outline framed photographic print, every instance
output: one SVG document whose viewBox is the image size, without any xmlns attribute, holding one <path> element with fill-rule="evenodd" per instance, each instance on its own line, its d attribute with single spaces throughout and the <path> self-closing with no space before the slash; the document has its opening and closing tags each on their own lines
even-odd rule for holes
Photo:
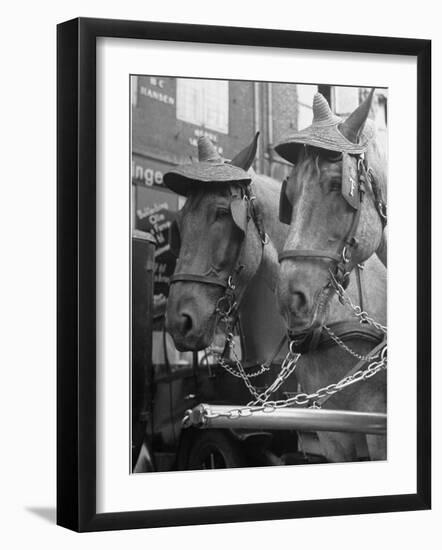
<svg viewBox="0 0 442 550">
<path fill-rule="evenodd" d="M 430 508 L 430 247 L 430 138 L 431 134 L 430 41 L 422 40 L 80 18 L 58 25 L 58 421 L 57 524 L 74 530 L 90 531 L 426 509 Z"/>
</svg>

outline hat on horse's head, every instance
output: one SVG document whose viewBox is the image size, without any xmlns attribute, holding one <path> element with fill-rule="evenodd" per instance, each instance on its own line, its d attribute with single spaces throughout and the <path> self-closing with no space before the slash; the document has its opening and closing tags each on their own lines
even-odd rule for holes
<svg viewBox="0 0 442 550">
<path fill-rule="evenodd" d="M 373 89 L 365 101 L 344 121 L 339 117 L 333 114 L 326 99 L 319 93 L 315 94 L 313 104 L 313 120 L 311 125 L 302 130 L 289 132 L 275 147 L 276 152 L 282 157 L 292 163 L 296 162 L 300 149 L 305 145 L 311 146 L 332 151 L 344 152 L 352 154 L 359 154 L 365 152 L 372 133 L 369 128 L 363 128 L 369 112 L 374 91 Z"/>
<path fill-rule="evenodd" d="M 224 184 L 235 183 L 249 184 L 251 180 L 251 176 L 243 169 L 230 163 L 221 157 L 210 140 L 204 136 L 199 138 L 198 143 L 198 162 L 194 162 L 180 165 L 164 174 L 164 184 L 170 189 L 182 195 L 187 195 L 194 186 L 200 184 Z"/>
</svg>

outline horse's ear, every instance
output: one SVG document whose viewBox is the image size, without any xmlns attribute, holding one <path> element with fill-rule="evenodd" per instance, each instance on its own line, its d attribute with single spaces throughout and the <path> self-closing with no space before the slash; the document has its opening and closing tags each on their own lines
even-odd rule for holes
<svg viewBox="0 0 442 550">
<path fill-rule="evenodd" d="M 230 206 L 232 217 L 235 223 L 240 230 L 244 233 L 246 233 L 248 218 L 247 206 L 245 198 L 238 197 L 234 197 L 231 202 Z"/>
<path fill-rule="evenodd" d="M 370 111 L 373 97 L 375 89 L 373 88 L 367 97 L 349 116 L 340 126 L 340 130 L 345 137 L 350 141 L 357 144 L 359 136 L 362 131 Z"/>
<path fill-rule="evenodd" d="M 258 131 L 255 136 L 250 145 L 245 148 L 233 158 L 229 163 L 240 168 L 246 171 L 251 167 L 256 155 L 259 133 Z"/>
<path fill-rule="evenodd" d="M 181 244 L 181 240 L 178 225 L 175 219 L 171 224 L 169 230 L 169 244 L 172 254 L 178 258 L 180 250 Z"/>
<path fill-rule="evenodd" d="M 287 196 L 286 192 L 287 182 L 287 177 L 282 184 L 280 195 L 279 208 L 279 218 L 280 222 L 285 224 L 290 225 L 291 221 L 292 213 L 292 206 Z"/>
</svg>

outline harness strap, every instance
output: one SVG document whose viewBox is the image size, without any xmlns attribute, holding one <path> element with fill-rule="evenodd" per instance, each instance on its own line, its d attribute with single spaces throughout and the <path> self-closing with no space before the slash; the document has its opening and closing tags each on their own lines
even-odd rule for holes
<svg viewBox="0 0 442 550">
<path fill-rule="evenodd" d="M 178 282 L 194 282 L 208 284 L 223 287 L 221 288 L 228 289 L 228 281 L 207 276 L 197 274 L 187 273 L 178 273 L 173 275 L 170 279 L 170 284 Z"/>
<path fill-rule="evenodd" d="M 246 197 L 248 197 L 248 202 L 249 200 L 251 218 L 253 219 L 262 243 L 266 245 L 268 241 L 268 237 L 265 231 L 261 210 L 258 205 L 256 201 L 256 197 L 253 190 L 254 186 L 253 181 L 252 181 L 246 190 Z"/>
<path fill-rule="evenodd" d="M 356 277 L 358 289 L 359 297 L 359 306 L 362 311 L 364 310 L 364 302 L 363 281 L 363 275 L 364 265 L 362 264 L 357 264 L 356 269 Z"/>
<path fill-rule="evenodd" d="M 328 324 L 329 328 L 344 342 L 355 338 L 368 341 L 373 343 L 377 343 L 383 339 L 383 334 L 373 327 L 369 325 L 362 325 L 357 321 L 346 320 Z M 330 335 L 323 331 L 321 336 L 320 345 L 322 347 L 329 347 L 336 344 L 330 336 Z"/>
<path fill-rule="evenodd" d="M 385 201 L 383 198 L 382 191 L 376 179 L 373 171 L 371 167 L 367 166 L 365 162 L 363 163 L 364 171 L 364 176 L 367 181 L 371 186 L 373 193 L 375 206 L 379 215 L 383 228 L 385 228 L 387 224 L 387 206 Z"/>
<path fill-rule="evenodd" d="M 362 359 L 355 364 L 346 374 L 344 378 L 347 378 L 352 376 L 364 366 L 368 361 L 367 359 Z M 383 348 L 386 344 L 386 339 L 383 339 L 370 353 L 371 357 L 374 359 L 376 356 Z M 333 396 L 330 394 L 326 394 L 315 401 L 314 406 L 320 408 Z"/>
<path fill-rule="evenodd" d="M 328 325 L 331 330 L 344 342 L 357 338 L 358 339 L 365 340 L 376 344 L 383 338 L 383 334 L 373 327 L 365 324 L 363 326 L 359 321 L 347 320 L 345 321 L 339 321 Z M 304 334 L 295 334 L 297 335 L 288 334 L 291 342 L 291 350 L 296 353 L 307 353 L 316 351 L 321 348 L 321 349 L 334 346 L 335 342 L 327 332 L 320 326 Z"/>
</svg>

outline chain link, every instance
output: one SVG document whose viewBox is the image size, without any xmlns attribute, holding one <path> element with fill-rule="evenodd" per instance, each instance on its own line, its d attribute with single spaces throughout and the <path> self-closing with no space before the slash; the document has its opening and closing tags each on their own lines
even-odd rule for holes
<svg viewBox="0 0 442 550">
<path fill-rule="evenodd" d="M 248 403 L 248 406 L 257 405 L 260 403 L 266 403 L 271 395 L 277 391 L 281 386 L 291 375 L 295 370 L 299 359 L 302 354 L 294 354 L 289 350 L 281 366 L 281 369 L 279 373 L 272 384 L 263 392 L 258 395 L 255 395 L 255 401 Z"/>
<path fill-rule="evenodd" d="M 255 399 L 244 406 L 224 412 L 213 413 L 207 410 L 203 411 L 206 418 L 226 417 L 232 419 L 248 416 L 260 411 L 270 413 L 281 408 L 306 405 L 315 406 L 316 401 L 327 396 L 331 396 L 354 384 L 368 379 L 387 368 L 387 344 L 375 355 L 360 355 L 348 346 L 327 325 L 323 326 L 335 343 L 359 360 L 370 362 L 368 366 L 359 370 L 335 383 L 321 388 L 310 394 L 301 392 L 289 398 L 276 400 L 269 400 L 270 396 L 278 390 L 286 379 L 294 372 L 301 354 L 292 353 L 290 345 L 287 355 L 282 363 L 280 371 L 274 381 L 265 391 L 261 393 L 249 380 L 270 370 L 271 363 L 267 361 L 261 364 L 257 370 L 247 374 L 236 352 L 234 339 L 229 320 L 230 308 L 218 312 L 228 331 L 226 338 L 226 344 L 230 351 L 237 369 L 236 371 L 214 348 L 209 348 L 221 367 L 234 376 L 243 380 L 248 390 Z M 342 304 L 350 308 L 361 323 L 367 323 L 387 335 L 387 327 L 376 321 L 357 305 L 353 303 L 343 287 L 331 272 L 331 284 Z M 229 289 L 235 289 L 230 278 L 229 283 Z M 187 416 L 183 420 L 189 420 Z"/>
<path fill-rule="evenodd" d="M 257 412 L 271 413 L 278 409 L 296 406 L 301 406 L 310 403 L 314 404 L 315 401 L 325 396 L 333 395 L 354 384 L 368 379 L 374 376 L 379 372 L 387 368 L 387 345 L 385 345 L 378 356 L 378 359 L 371 362 L 366 369 L 361 369 L 349 376 L 345 377 L 338 382 L 319 389 L 312 393 L 299 393 L 290 398 L 265 402 L 257 405 L 253 404 L 223 412 L 219 412 L 215 413 L 209 410 L 205 410 L 204 415 L 207 419 L 220 417 L 224 417 L 232 419 L 249 416 Z"/>
<path fill-rule="evenodd" d="M 212 348 L 211 351 L 216 358 L 219 366 L 235 377 L 242 379 L 250 393 L 255 399 L 255 403 L 261 403 L 266 401 L 272 393 L 276 392 L 282 384 L 295 370 L 300 354 L 293 354 L 290 350 L 287 354 L 282 363 L 280 371 L 274 381 L 264 392 L 260 392 L 251 382 L 250 379 L 259 376 L 264 373 L 269 371 L 271 366 L 271 361 L 267 361 L 261 364 L 257 370 L 250 373 L 246 372 L 236 352 L 233 333 L 229 333 L 226 338 L 226 343 L 232 355 L 237 371 L 226 361 L 222 355 Z"/>
<path fill-rule="evenodd" d="M 333 341 L 340 347 L 349 353 L 349 354 L 358 359 L 368 361 L 380 355 L 373 356 L 369 354 L 365 355 L 361 355 L 352 349 L 335 333 L 326 325 L 324 325 L 324 328 L 328 333 Z"/>
<path fill-rule="evenodd" d="M 346 292 L 342 285 L 337 281 L 333 273 L 330 273 L 331 277 L 331 283 L 333 288 L 338 296 L 339 299 L 342 304 L 348 306 L 353 312 L 358 319 L 359 319 L 360 323 L 366 323 L 374 327 L 378 330 L 387 335 L 387 327 L 376 321 L 371 317 L 358 305 L 353 304 L 352 300 Z"/>
</svg>

